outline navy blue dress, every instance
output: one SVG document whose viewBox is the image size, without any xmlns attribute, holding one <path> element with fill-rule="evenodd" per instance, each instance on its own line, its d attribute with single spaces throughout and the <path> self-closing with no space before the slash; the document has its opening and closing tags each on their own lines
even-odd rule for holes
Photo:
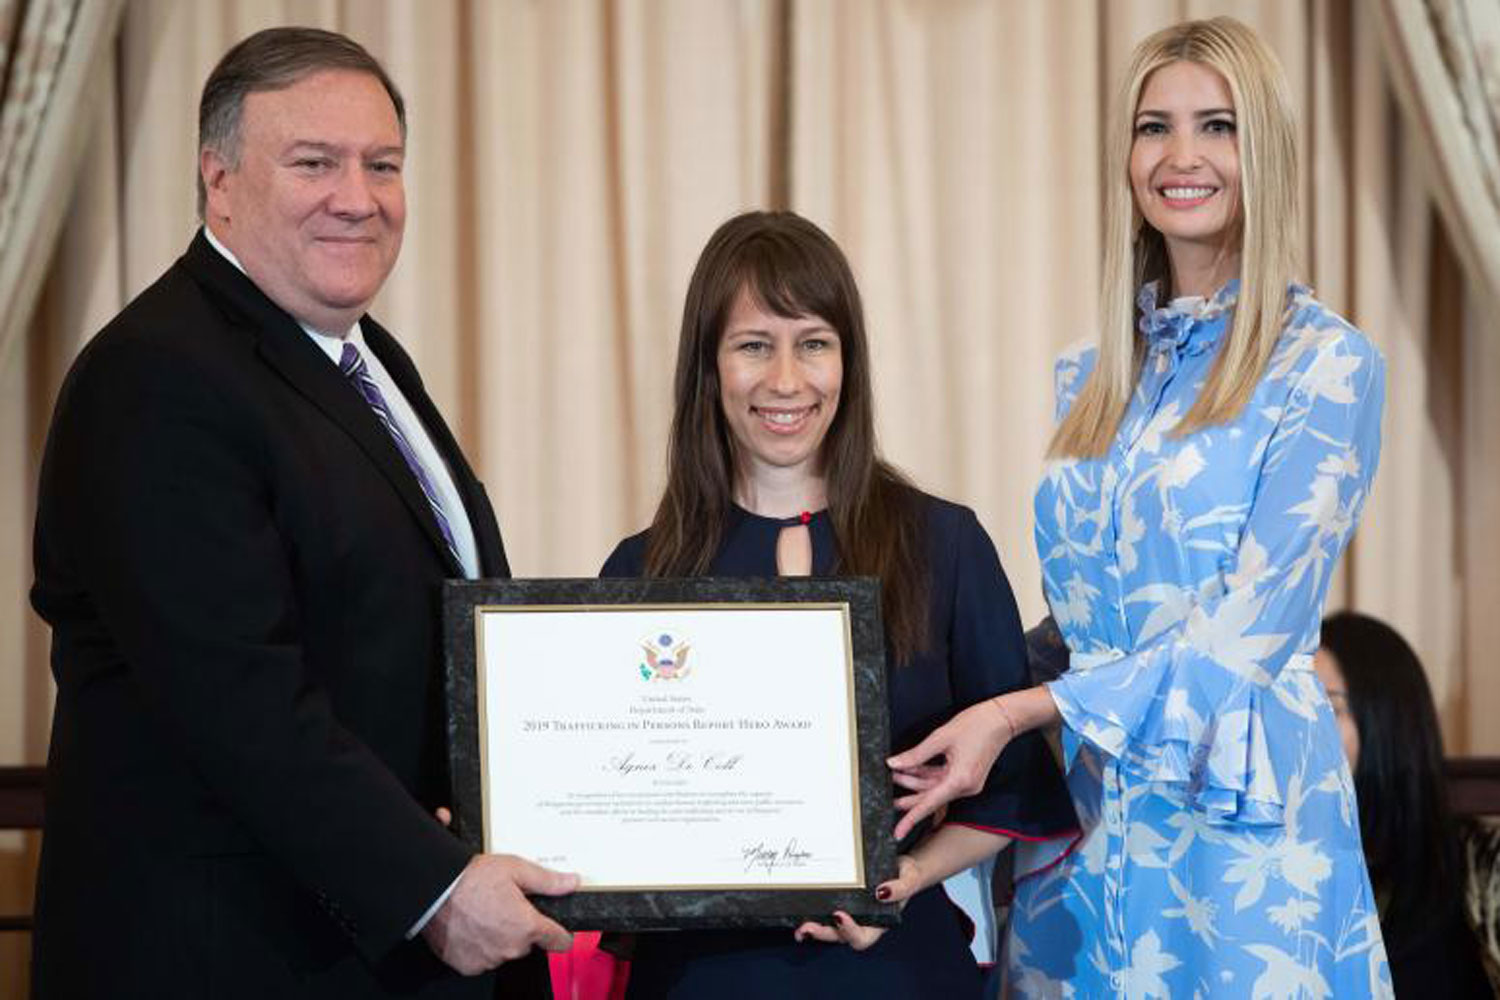
<svg viewBox="0 0 1500 1000">
<path fill-rule="evenodd" d="M 864 952 L 817 942 L 795 943 L 791 928 L 755 931 L 690 931 L 641 934 L 631 963 L 630 998 L 732 998 L 862 996 L 889 998 L 957 998 L 981 996 L 980 972 L 968 948 L 969 929 L 962 915 L 936 886 L 910 899 L 899 925 Z M 920 493 L 929 551 L 931 608 L 928 649 L 902 664 L 890 664 L 888 688 L 893 751 L 910 747 L 967 705 L 1027 685 L 1025 642 L 1015 601 L 991 540 L 970 509 Z M 1008 745 L 979 795 L 952 803 L 946 820 L 1032 840 L 1073 835 L 1078 825 L 1058 766 L 1039 734 L 1030 732 Z M 735 507 L 709 576 L 768 577 L 777 575 L 775 555 L 780 529 L 793 521 L 761 517 Z M 810 521 L 814 576 L 837 573 L 837 551 L 829 519 L 821 512 Z M 621 541 L 602 569 L 603 576 L 639 576 L 644 566 L 645 532 Z M 926 830 L 918 829 L 902 846 L 908 850 Z"/>
</svg>

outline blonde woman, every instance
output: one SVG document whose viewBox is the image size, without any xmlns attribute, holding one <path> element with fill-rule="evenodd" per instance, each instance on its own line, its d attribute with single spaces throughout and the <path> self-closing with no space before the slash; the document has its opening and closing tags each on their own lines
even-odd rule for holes
<svg viewBox="0 0 1500 1000">
<path fill-rule="evenodd" d="M 898 830 L 980 783 L 995 753 L 1022 731 L 1061 724 L 1070 787 L 1084 832 L 1078 847 L 1061 858 L 1023 858 L 1029 869 L 1056 862 L 1018 885 L 1006 958 L 1010 988 L 1021 995 L 1071 996 L 1387 996 L 1389 978 L 1337 724 L 1311 664 L 1330 572 L 1352 531 L 1376 470 L 1384 361 L 1363 336 L 1292 281 L 1297 181 L 1293 120 L 1282 70 L 1257 36 L 1236 20 L 1218 18 L 1173 26 L 1148 38 L 1135 52 L 1110 131 L 1102 331 L 1096 345 L 1067 354 L 1056 367 L 1058 425 L 1034 509 L 1046 597 L 1072 653 L 1072 670 L 1046 685 L 1008 694 L 967 710 L 893 763 L 908 812 Z"/>
</svg>

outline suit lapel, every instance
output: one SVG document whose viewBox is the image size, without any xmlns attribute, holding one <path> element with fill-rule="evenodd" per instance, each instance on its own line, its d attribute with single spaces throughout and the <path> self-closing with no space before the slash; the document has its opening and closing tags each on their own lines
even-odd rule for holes
<svg viewBox="0 0 1500 1000">
<path fill-rule="evenodd" d="M 508 578 L 510 571 L 494 514 L 484 489 L 468 464 L 456 440 L 426 391 L 419 374 L 403 348 L 383 327 L 367 316 L 361 322 L 366 343 L 377 356 L 418 417 L 447 466 L 466 509 L 475 540 L 481 577 Z"/>
<path fill-rule="evenodd" d="M 246 277 L 208 243 L 200 231 L 182 260 L 195 278 L 229 306 L 256 341 L 257 351 L 263 360 L 297 391 L 349 435 L 395 489 L 452 575 L 461 577 L 464 573 L 450 552 L 422 489 L 392 440 L 367 403 L 289 314 L 274 304 Z"/>
</svg>

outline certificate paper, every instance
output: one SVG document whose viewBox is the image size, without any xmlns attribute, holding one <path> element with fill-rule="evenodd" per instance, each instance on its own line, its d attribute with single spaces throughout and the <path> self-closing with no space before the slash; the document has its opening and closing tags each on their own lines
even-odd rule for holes
<svg viewBox="0 0 1500 1000">
<path fill-rule="evenodd" d="M 451 582 L 445 592 L 455 804 L 459 833 L 479 850 L 518 855 L 581 877 L 580 892 L 535 903 L 580 930 L 777 925 L 842 909 L 866 923 L 893 924 L 894 909 L 873 900 L 873 887 L 894 874 L 884 667 L 877 590 L 869 580 L 534 580 Z"/>
<path fill-rule="evenodd" d="M 523 855 L 547 866 L 580 873 L 584 888 L 856 887 L 863 884 L 851 665 L 847 605 L 653 606 L 595 606 L 587 610 L 490 606 L 476 608 L 484 730 L 485 834 L 488 851 Z"/>
</svg>

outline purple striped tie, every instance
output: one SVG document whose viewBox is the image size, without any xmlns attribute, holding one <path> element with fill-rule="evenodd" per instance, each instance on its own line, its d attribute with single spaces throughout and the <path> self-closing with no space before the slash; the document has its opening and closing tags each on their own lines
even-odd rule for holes
<svg viewBox="0 0 1500 1000">
<path fill-rule="evenodd" d="M 442 535 L 456 563 L 462 565 L 448 520 L 434 488 L 424 468 L 391 412 L 377 384 L 372 377 L 360 351 L 352 343 L 345 343 L 339 365 L 341 372 L 350 379 L 381 422 L 416 479 L 431 508 Z"/>
</svg>

